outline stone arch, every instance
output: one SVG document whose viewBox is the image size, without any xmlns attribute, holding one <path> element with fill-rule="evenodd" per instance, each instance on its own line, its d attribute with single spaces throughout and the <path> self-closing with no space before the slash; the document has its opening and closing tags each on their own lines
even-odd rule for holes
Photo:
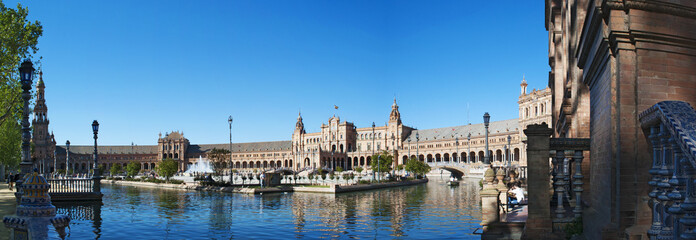
<svg viewBox="0 0 696 240">
<path fill-rule="evenodd" d="M 244 161 L 242 163 L 242 168 L 247 168 L 247 163 L 248 162 Z"/>
<path fill-rule="evenodd" d="M 496 161 L 501 162 L 502 162 L 502 151 L 499 149 L 497 149 L 495 153 L 495 157 Z"/>
<path fill-rule="evenodd" d="M 426 160 L 424 155 L 422 154 L 421 153 L 418 157 L 418 158 L 421 162 L 425 162 Z"/>
<path fill-rule="evenodd" d="M 255 167 L 257 168 L 261 168 L 262 164 L 261 166 L 261 161 L 256 161 L 256 163 Z"/>
<path fill-rule="evenodd" d="M 174 153 L 174 159 L 178 159 L 179 157 L 178 153 Z"/>
<path fill-rule="evenodd" d="M 514 151 L 514 161 L 519 161 L 520 154 L 520 150 L 519 148 L 515 148 Z"/>
<path fill-rule="evenodd" d="M 408 156 L 404 155 L 402 158 L 402 163 L 400 164 L 406 164 L 408 160 Z"/>
<path fill-rule="evenodd" d="M 428 154 L 427 157 L 427 162 L 433 162 L 433 158 L 432 154 Z"/>
<path fill-rule="evenodd" d="M 288 161 L 286 158 L 284 161 L 284 165 L 282 166 L 287 167 L 291 166 L 289 164 L 288 166 Z"/>
<path fill-rule="evenodd" d="M 371 164 L 371 156 L 368 156 L 366 159 L 366 163 L 369 167 Z"/>
<path fill-rule="evenodd" d="M 358 165 L 363 166 L 365 165 L 365 157 L 363 156 L 361 156 L 359 162 L 361 163 Z"/>
<path fill-rule="evenodd" d="M 309 158 L 305 158 L 304 161 L 305 167 L 309 167 L 310 165 L 310 159 Z"/>
<path fill-rule="evenodd" d="M 268 168 L 269 166 L 268 162 L 267 161 L 263 161 L 263 166 L 262 164 L 263 168 Z"/>
<path fill-rule="evenodd" d="M 461 152 L 460 159 L 460 161 L 467 163 L 469 162 L 468 155 L 466 152 Z"/>
<path fill-rule="evenodd" d="M 276 167 L 281 168 L 279 167 L 283 167 L 283 165 L 282 165 L 280 160 L 277 160 L 276 163 Z M 287 167 L 287 163 L 286 161 L 286 165 Z"/>
<path fill-rule="evenodd" d="M 440 154 L 438 153 L 436 154 L 435 155 L 435 162 L 442 162 L 442 159 Z"/>
<path fill-rule="evenodd" d="M 444 153 L 443 157 L 442 161 L 443 159 L 443 162 L 449 162 L 449 157 L 450 157 L 449 153 Z"/>
<path fill-rule="evenodd" d="M 452 153 L 452 161 L 454 162 L 458 162 L 459 160 L 458 155 L 455 151 L 455 153 Z"/>
<path fill-rule="evenodd" d="M 482 162 L 486 161 L 485 160 L 484 157 L 485 159 L 485 155 L 484 151 L 479 151 L 478 154 L 478 158 L 479 160 L 477 161 Z"/>
<path fill-rule="evenodd" d="M 287 166 L 292 167 L 293 164 L 292 159 L 289 159 L 289 161 L 288 159 L 289 165 Z"/>
<path fill-rule="evenodd" d="M 343 153 L 344 151 L 344 145 L 342 144 L 340 144 L 340 152 Z"/>
<path fill-rule="evenodd" d="M 240 163 L 238 160 L 235 164 L 235 168 L 240 168 L 241 166 L 240 167 Z"/>
</svg>

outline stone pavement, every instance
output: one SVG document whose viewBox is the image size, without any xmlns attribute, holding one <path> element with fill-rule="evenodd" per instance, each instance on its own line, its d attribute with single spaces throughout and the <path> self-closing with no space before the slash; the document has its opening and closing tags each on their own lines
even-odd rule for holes
<svg viewBox="0 0 696 240">
<path fill-rule="evenodd" d="M 518 205 L 512 208 L 511 208 L 509 212 L 505 214 L 504 218 L 503 218 L 505 222 L 526 222 L 528 215 L 528 206 L 526 205 Z"/>
<path fill-rule="evenodd" d="M 9 191 L 8 184 L 4 183 L 0 183 L 0 219 L 5 216 L 15 214 L 16 208 L 16 203 L 14 195 L 14 191 Z M 4 224 L 0 223 L 0 240 L 9 239 L 9 231 L 4 226 Z"/>
</svg>

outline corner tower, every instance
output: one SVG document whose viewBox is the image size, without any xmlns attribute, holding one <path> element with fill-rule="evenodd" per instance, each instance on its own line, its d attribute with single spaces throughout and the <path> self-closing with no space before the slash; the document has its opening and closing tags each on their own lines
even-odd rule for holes
<svg viewBox="0 0 696 240">
<path fill-rule="evenodd" d="M 39 73 L 39 80 L 37 83 L 36 102 L 34 108 L 34 117 L 32 121 L 33 132 L 32 133 L 32 141 L 35 145 L 33 155 L 38 167 L 41 163 L 53 162 L 49 160 L 53 159 L 53 150 L 56 144 L 52 141 L 52 137 L 48 130 L 49 121 L 47 117 L 47 107 L 45 103 L 45 85 L 43 79 L 43 74 L 41 70 Z"/>
</svg>

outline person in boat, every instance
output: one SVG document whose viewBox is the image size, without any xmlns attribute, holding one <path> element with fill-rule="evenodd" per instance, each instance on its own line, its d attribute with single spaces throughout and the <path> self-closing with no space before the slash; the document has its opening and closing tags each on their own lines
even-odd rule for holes
<svg viewBox="0 0 696 240">
<path fill-rule="evenodd" d="M 450 181 L 452 182 L 456 181 L 456 177 L 455 179 L 454 175 L 451 174 L 450 177 Z"/>
</svg>

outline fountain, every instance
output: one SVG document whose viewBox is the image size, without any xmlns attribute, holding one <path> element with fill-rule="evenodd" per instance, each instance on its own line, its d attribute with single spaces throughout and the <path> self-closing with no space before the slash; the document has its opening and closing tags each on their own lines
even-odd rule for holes
<svg viewBox="0 0 696 240">
<path fill-rule="evenodd" d="M 203 159 L 202 156 L 199 156 L 199 160 L 193 164 L 189 166 L 188 171 L 187 169 L 184 173 L 189 175 L 197 173 L 214 173 L 212 165 L 208 159 Z"/>
</svg>

